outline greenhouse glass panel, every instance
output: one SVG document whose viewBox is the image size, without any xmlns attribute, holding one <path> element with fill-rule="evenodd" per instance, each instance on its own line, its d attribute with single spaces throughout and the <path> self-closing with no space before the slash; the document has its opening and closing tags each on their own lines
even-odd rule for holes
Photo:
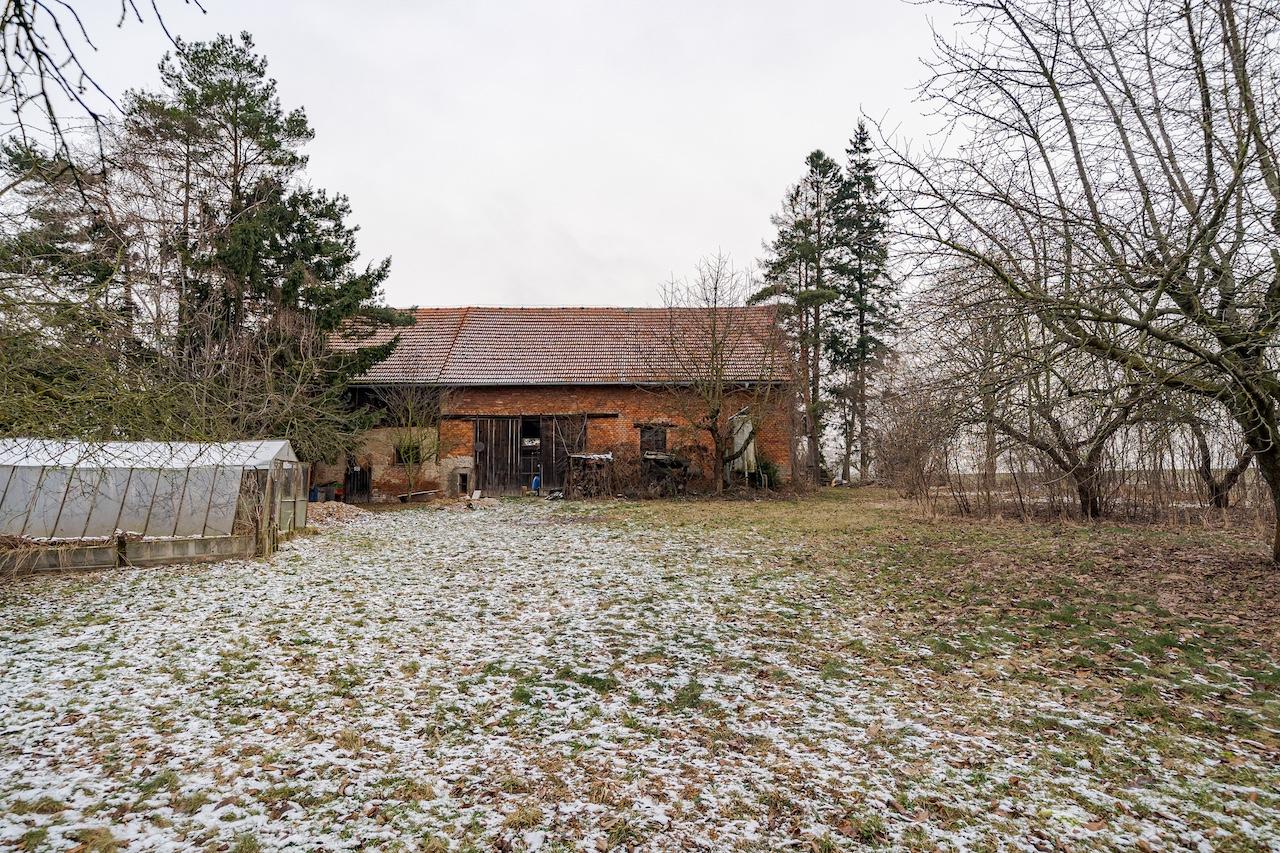
<svg viewBox="0 0 1280 853">
<path fill-rule="evenodd" d="M 0 528 L 5 534 L 22 535 L 32 505 L 35 499 L 37 486 L 41 477 L 42 468 L 14 467 L 3 501 L 0 505 Z"/>
<path fill-rule="evenodd" d="M 122 520 L 122 510 L 132 474 L 131 469 L 102 469 L 102 474 L 83 535 L 90 538 L 104 538 L 114 536 L 118 521 Z"/>
<path fill-rule="evenodd" d="M 168 537 L 173 536 L 177 527 L 179 513 L 190 471 L 186 469 L 166 469 L 158 472 L 156 492 L 152 502 L 151 511 L 143 532 L 146 537 Z"/>
<path fill-rule="evenodd" d="M 200 467 L 189 470 L 179 511 L 174 536 L 199 536 L 204 534 L 206 515 L 209 509 L 210 494 L 216 475 L 216 469 L 211 467 Z"/>
<path fill-rule="evenodd" d="M 232 535 L 239 498 L 242 474 L 242 470 L 238 468 L 224 468 L 215 468 L 215 475 L 210 488 L 209 510 L 206 521 L 206 535 Z"/>
<path fill-rule="evenodd" d="M 134 469 L 121 509 L 120 517 L 116 526 L 122 531 L 142 534 L 146 525 L 152 501 L 156 491 L 158 472 L 150 469 Z"/>
<path fill-rule="evenodd" d="M 15 519 L 18 519 L 18 507 L 20 502 L 25 501 L 29 504 L 29 495 L 23 487 L 24 481 L 19 471 L 25 470 L 18 467 L 0 467 L 0 533 L 13 533 L 12 527 Z M 22 508 L 22 516 L 27 514 L 26 506 Z M 18 520 L 17 525 L 22 527 L 22 521 Z"/>
<path fill-rule="evenodd" d="M 43 469 L 43 478 L 40 482 L 39 489 L 27 519 L 23 534 L 28 537 L 39 539 L 51 537 L 63 506 L 68 483 L 73 469 L 52 467 Z"/>
<path fill-rule="evenodd" d="M 307 507 L 307 497 L 309 488 L 308 477 L 308 470 L 300 466 L 297 468 L 298 489 L 295 495 L 294 527 L 300 529 L 306 527 Z"/>
<path fill-rule="evenodd" d="M 100 490 L 99 486 L 105 472 L 101 469 L 73 469 L 69 480 L 63 505 L 53 532 L 55 538 L 73 539 L 84 537 L 87 521 L 97 501 Z"/>
</svg>

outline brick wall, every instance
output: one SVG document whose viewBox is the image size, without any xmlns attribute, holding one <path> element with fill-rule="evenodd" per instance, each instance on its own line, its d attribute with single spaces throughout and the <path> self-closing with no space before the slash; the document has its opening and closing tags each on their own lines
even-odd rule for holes
<svg viewBox="0 0 1280 853">
<path fill-rule="evenodd" d="M 587 449 L 593 453 L 625 448 L 639 449 L 639 424 L 668 424 L 668 447 L 673 450 L 701 448 L 708 459 L 713 449 L 707 432 L 690 428 L 687 414 L 696 410 L 684 405 L 669 392 L 630 386 L 514 386 L 457 389 L 448 395 L 447 416 L 439 428 L 439 459 L 428 459 L 420 466 L 414 487 L 456 492 L 460 485 L 459 475 L 466 475 L 469 490 L 475 488 L 473 466 L 474 423 L 464 416 L 516 416 L 588 414 Z M 408 491 L 408 480 L 403 466 L 395 462 L 393 429 L 381 428 L 368 431 L 355 459 L 362 465 L 372 467 L 372 499 L 395 500 L 397 495 Z M 765 415 L 757 431 L 757 454 L 775 464 L 784 480 L 791 477 L 792 449 L 791 421 L 783 405 L 774 405 Z M 318 465 L 313 482 L 343 481 L 344 465 Z M 737 408 L 750 401 L 745 395 L 731 408 Z"/>
<path fill-rule="evenodd" d="M 371 498 L 375 501 L 391 501 L 409 491 L 409 473 L 404 465 L 395 461 L 395 430 L 388 428 L 376 428 L 365 433 L 360 447 L 355 454 L 356 462 L 371 469 Z M 441 464 L 433 458 L 426 458 L 417 467 L 414 479 L 414 490 L 431 490 L 449 486 Z M 312 481 L 318 485 L 333 482 L 342 483 L 345 475 L 345 463 L 333 464 L 317 464 Z M 423 442 L 429 450 L 434 443 L 433 431 L 426 430 Z"/>
<path fill-rule="evenodd" d="M 696 410 L 690 405 L 683 405 L 671 392 L 631 386 L 511 386 L 456 389 L 449 397 L 448 410 L 457 415 L 502 416 L 588 414 L 587 450 L 597 452 L 633 445 L 638 448 L 640 424 L 669 423 L 668 447 L 697 446 L 710 453 L 713 447 L 707 432 L 690 428 L 688 414 Z M 791 420 L 783 405 L 773 405 L 765 415 L 758 429 L 757 453 L 777 465 L 784 480 L 791 477 Z M 441 430 L 444 451 L 443 468 L 449 459 L 472 458 L 474 433 L 471 420 L 445 420 Z M 743 395 L 736 408 L 750 401 L 748 395 Z M 454 461 L 452 471 L 460 470 Z"/>
</svg>

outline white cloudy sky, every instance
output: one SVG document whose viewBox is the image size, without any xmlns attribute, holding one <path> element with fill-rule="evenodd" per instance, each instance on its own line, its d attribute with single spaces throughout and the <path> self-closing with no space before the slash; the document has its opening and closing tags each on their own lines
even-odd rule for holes
<svg viewBox="0 0 1280 853">
<path fill-rule="evenodd" d="M 703 0 L 518 0 L 202 0 L 206 14 L 180 0 L 158 0 L 170 30 L 189 40 L 248 29 L 269 61 L 286 107 L 304 105 L 317 134 L 309 149 L 311 182 L 350 196 L 366 256 L 394 258 L 386 298 L 394 305 L 523 304 L 653 304 L 661 281 L 689 272 L 700 256 L 722 249 L 742 266 L 756 261 L 785 187 L 799 177 L 806 153 L 819 146 L 838 157 L 863 110 L 912 136 L 925 128 L 911 91 L 924 74 L 918 58 L 929 50 L 930 24 L 947 20 L 947 10 L 892 0 Z M 100 51 L 87 62 L 109 91 L 155 86 L 166 37 L 153 23 L 118 27 L 118 0 L 77 3 Z"/>
</svg>

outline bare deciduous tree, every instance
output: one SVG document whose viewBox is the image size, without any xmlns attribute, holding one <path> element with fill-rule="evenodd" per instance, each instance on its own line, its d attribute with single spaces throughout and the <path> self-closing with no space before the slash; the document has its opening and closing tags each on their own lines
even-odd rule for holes
<svg viewBox="0 0 1280 853">
<path fill-rule="evenodd" d="M 1280 388 L 1274 355 L 1280 323 L 1280 114 L 1275 103 L 1280 62 L 1280 18 L 1271 4 L 1234 0 L 1134 3 L 1119 0 L 1034 0 L 1018 3 L 956 0 L 972 38 L 938 39 L 933 76 L 924 89 L 967 141 L 925 157 L 898 150 L 899 210 L 917 249 L 944 264 L 963 257 L 1033 315 L 1056 343 L 1089 354 L 1138 380 L 1219 404 L 1236 420 L 1271 492 L 1274 507 L 1280 508 Z M 1280 516 L 1277 511 L 1273 553 L 1280 561 Z"/>
<path fill-rule="evenodd" d="M 700 262 L 693 279 L 673 280 L 663 288 L 664 322 L 655 333 L 656 339 L 644 342 L 643 355 L 652 374 L 664 377 L 663 389 L 689 427 L 709 437 L 717 470 L 712 473 L 717 494 L 722 491 L 729 467 L 753 446 L 761 419 L 774 407 L 787 405 L 786 389 L 791 388 L 785 371 L 786 359 L 780 330 L 771 307 L 746 305 L 754 287 L 749 275 L 734 268 L 726 256 L 717 254 Z M 750 420 L 746 434 L 735 436 L 736 418 L 743 414 Z"/>
<path fill-rule="evenodd" d="M 964 423 L 985 433 L 984 489 L 989 491 L 994 484 L 999 438 L 1033 450 L 1069 482 L 1076 494 L 1081 518 L 1100 518 L 1106 506 L 1105 469 L 1112 461 L 1111 442 L 1121 430 L 1151 416 L 1149 404 L 1154 389 L 1112 364 L 1095 358 L 1057 339 L 1035 316 L 995 287 L 975 287 L 971 278 L 952 279 L 949 286 L 936 287 L 930 294 L 935 327 L 944 332 L 936 345 L 939 374 L 958 400 L 968 398 L 972 404 L 962 409 Z"/>
<path fill-rule="evenodd" d="M 437 460 L 445 450 L 441 443 L 440 423 L 447 404 L 447 391 L 437 386 L 421 385 L 399 385 L 385 387 L 379 390 L 378 397 L 384 413 L 384 424 L 389 427 L 396 461 L 404 469 L 409 494 L 417 492 L 422 466 L 429 460 Z"/>
<path fill-rule="evenodd" d="M 84 52 L 98 50 L 75 4 L 66 0 L 4 0 L 0 5 L 0 98 L 8 104 L 12 123 L 9 133 L 26 145 L 45 136 L 52 138 L 55 151 L 66 158 L 72 150 L 72 135 L 66 125 L 73 115 L 88 120 L 96 131 L 101 131 L 108 111 L 117 108 L 113 97 L 101 87 L 83 59 Z M 167 29 L 160 9 L 165 0 L 116 0 L 120 26 L 130 19 L 141 24 L 150 15 L 176 45 Z M 205 11 L 201 0 L 180 0 L 184 4 Z M 0 197 L 15 187 L 15 182 L 0 187 Z"/>
<path fill-rule="evenodd" d="M 955 445 L 960 426 L 959 411 L 962 401 L 955 396 L 944 377 L 914 364 L 891 375 L 881 401 L 883 427 L 877 434 L 876 458 L 879 462 L 881 479 L 904 496 L 920 502 L 929 512 L 935 508 L 935 489 L 948 480 L 952 449 Z"/>
<path fill-rule="evenodd" d="M 1197 473 L 1207 489 L 1209 504 L 1216 509 L 1227 509 L 1231 503 L 1230 493 L 1253 461 L 1253 450 L 1247 446 L 1234 451 L 1234 458 L 1225 466 L 1215 465 L 1217 459 L 1210 441 L 1209 431 L 1204 421 L 1198 418 L 1191 418 L 1188 423 L 1188 427 L 1194 439 L 1198 456 Z"/>
</svg>

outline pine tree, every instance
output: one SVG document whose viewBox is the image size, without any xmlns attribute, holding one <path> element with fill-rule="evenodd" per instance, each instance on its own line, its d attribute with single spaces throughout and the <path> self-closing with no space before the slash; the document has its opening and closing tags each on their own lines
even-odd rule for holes
<svg viewBox="0 0 1280 853">
<path fill-rule="evenodd" d="M 868 418 L 869 397 L 875 373 L 889 351 L 888 339 L 899 322 L 896 287 L 888 275 L 887 204 L 878 184 L 873 146 L 865 123 L 860 122 L 848 149 L 839 202 L 840 220 L 838 228 L 844 250 L 834 285 L 838 294 L 831 307 L 832 320 L 827 327 L 826 345 L 832 378 L 828 386 L 840 414 L 839 423 L 843 445 L 843 478 L 849 480 L 853 445 L 857 443 L 860 481 L 867 482 L 870 471 L 870 430 Z"/>
<path fill-rule="evenodd" d="M 394 314 L 379 304 L 380 288 L 389 272 L 389 259 L 357 268 L 356 228 L 347 224 L 350 211 L 347 199 L 297 185 L 308 160 L 301 148 L 314 137 L 303 109 L 285 110 L 249 33 L 236 39 L 224 34 L 209 42 L 182 44 L 161 62 L 162 91 L 130 98 L 130 129 L 139 139 L 160 140 L 179 157 L 164 167 L 180 173 L 181 202 L 172 236 L 183 268 L 178 291 L 180 352 L 195 373 L 217 358 L 245 358 L 246 352 L 286 388 L 303 388 L 314 405 L 312 428 L 319 426 L 317 440 L 302 437 L 293 412 L 265 419 L 258 413 L 243 427 L 273 434 L 299 433 L 303 452 L 319 453 L 341 433 L 352 433 L 363 423 L 344 424 L 343 386 L 350 377 L 386 355 L 393 344 L 335 353 L 324 342 L 340 326 L 357 320 L 373 326 L 396 322 Z"/>
<path fill-rule="evenodd" d="M 340 456 L 369 422 L 367 414 L 353 409 L 345 393 L 346 381 L 388 354 L 397 342 L 335 350 L 328 343 L 334 331 L 355 324 L 370 331 L 402 320 L 380 304 L 380 289 L 389 271 L 389 260 L 360 266 L 347 198 L 302 186 L 301 176 L 312 131 L 302 110 L 285 111 L 249 35 L 182 44 L 160 64 L 163 86 L 158 92 L 129 94 L 124 122 L 110 131 L 107 163 L 100 176 L 66 163 L 52 178 L 54 164 L 21 172 L 34 200 L 16 237 L 0 243 L 0 274 L 12 268 L 27 282 L 46 282 L 67 298 L 61 313 L 112 327 L 102 337 L 113 353 L 100 358 L 151 389 L 145 418 L 123 394 L 111 409 L 117 438 L 214 439 L 268 436 L 290 438 L 304 459 Z M 34 321 L 48 329 L 53 314 Z M 11 156 L 8 171 L 25 167 Z"/>
<path fill-rule="evenodd" d="M 781 306 L 783 322 L 787 324 L 798 349 L 802 397 L 805 405 L 805 430 L 810 447 L 810 476 L 816 483 L 821 477 L 822 462 L 821 447 L 824 411 L 822 389 L 828 305 L 838 298 L 837 286 L 842 262 L 842 246 L 840 206 L 844 181 L 839 165 L 819 149 L 806 157 L 807 172 L 801 181 L 786 192 L 782 211 L 771 219 L 778 233 L 766 246 L 765 272 L 766 286 L 752 298 L 754 302 L 773 301 Z"/>
</svg>

